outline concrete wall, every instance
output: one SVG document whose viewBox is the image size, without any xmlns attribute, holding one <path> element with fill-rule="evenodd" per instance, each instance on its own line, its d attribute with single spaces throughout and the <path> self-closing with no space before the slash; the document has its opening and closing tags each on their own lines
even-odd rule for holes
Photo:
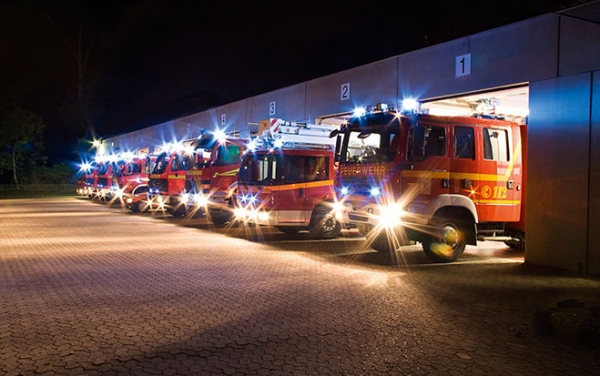
<svg viewBox="0 0 600 376">
<path fill-rule="evenodd" d="M 181 140 L 196 138 L 200 135 L 202 131 L 215 128 L 213 124 L 209 122 L 210 118 L 208 112 L 201 112 L 174 120 L 174 127 L 179 136 L 180 134 Z"/>
<path fill-rule="evenodd" d="M 557 75 L 561 78 L 531 82 L 530 87 L 528 205 L 526 229 L 527 235 L 525 261 L 529 263 L 552 266 L 593 275 L 600 275 L 600 233 L 594 230 L 600 227 L 600 75 L 600 25 L 560 16 Z"/>
<path fill-rule="evenodd" d="M 399 56 L 398 81 L 400 97 L 409 96 L 416 96 L 420 99 L 426 100 L 453 95 L 556 77 L 557 72 L 558 34 L 559 19 L 553 15 L 547 15 L 431 47 Z M 470 54 L 471 64 L 471 74 L 457 75 L 457 68 L 460 68 L 456 58 Z"/>
<path fill-rule="evenodd" d="M 587 267 L 588 247 L 588 230 L 590 150 L 591 73 L 576 75 L 530 83 L 530 108 L 528 144 L 528 179 L 525 262 L 558 267 L 574 271 L 585 272 Z"/>
<path fill-rule="evenodd" d="M 327 115 L 351 112 L 357 107 L 371 105 L 379 102 L 396 103 L 397 99 L 397 58 L 391 58 L 348 70 L 307 82 L 306 116 L 308 121 L 314 122 L 316 118 Z"/>
<path fill-rule="evenodd" d="M 272 118 L 276 117 L 298 121 L 302 121 L 306 119 L 306 83 L 302 83 L 253 97 L 248 99 L 248 117 L 250 121 L 257 122 L 263 119 Z"/>
<path fill-rule="evenodd" d="M 560 17 L 560 65 L 559 76 L 565 76 L 585 72 L 600 70 L 600 25 L 569 18 L 565 17 Z"/>
<path fill-rule="evenodd" d="M 231 103 L 206 111 L 208 115 L 207 123 L 207 129 L 211 130 L 219 129 L 225 132 L 246 131 L 248 122 L 247 105 L 247 100 L 243 100 Z"/>
</svg>

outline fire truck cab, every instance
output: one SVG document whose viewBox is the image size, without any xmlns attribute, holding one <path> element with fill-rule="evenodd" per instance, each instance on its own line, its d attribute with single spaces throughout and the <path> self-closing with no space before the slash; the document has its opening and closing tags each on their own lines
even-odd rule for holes
<svg viewBox="0 0 600 376">
<path fill-rule="evenodd" d="M 245 148 L 245 140 L 230 138 L 223 134 L 223 138 L 219 134 L 205 133 L 197 139 L 184 141 L 182 145 L 170 152 L 163 152 L 157 157 L 155 171 L 151 174 L 149 184 L 149 201 L 154 210 L 165 210 L 174 216 L 184 216 L 188 214 L 208 214 L 213 222 L 219 224 L 225 223 L 232 217 L 231 186 L 237 177 L 241 155 Z"/>
<path fill-rule="evenodd" d="M 194 151 L 187 163 L 193 167 L 188 172 L 191 177 L 190 183 L 186 190 L 186 194 L 179 199 L 185 203 L 188 212 L 201 212 L 207 215 L 214 224 L 223 224 L 229 221 L 233 216 L 233 196 L 236 190 L 236 185 L 241 157 L 245 150 L 247 141 L 221 132 L 205 133 L 192 145 Z"/>
<path fill-rule="evenodd" d="M 345 203 L 344 222 L 350 227 L 356 227 L 367 236 L 367 240 L 374 249 L 381 252 L 391 252 L 413 241 L 421 242 L 426 255 L 435 262 L 453 262 L 461 256 L 467 244 L 476 245 L 478 240 L 501 240 L 510 245 L 520 244 L 524 238 L 524 214 L 525 167 L 523 159 L 527 126 L 503 120 L 479 117 L 449 117 L 435 116 L 424 113 L 402 113 L 380 104 L 363 115 L 350 118 L 340 131 L 337 155 L 339 162 L 338 198 Z"/>
<path fill-rule="evenodd" d="M 167 211 L 173 215 L 185 215 L 185 208 L 180 208 L 175 202 L 171 203 L 171 197 L 175 196 L 185 189 L 186 172 L 186 168 L 182 149 L 176 147 L 175 151 L 171 149 L 162 151 L 157 155 L 154 167 L 149 177 L 147 199 L 146 201 L 149 209 L 156 210 L 163 210 Z"/>
<path fill-rule="evenodd" d="M 136 153 L 122 153 L 117 164 L 117 168 L 114 175 L 112 190 L 112 196 L 123 201 L 126 207 L 135 212 L 139 211 L 139 200 L 134 203 L 134 199 L 137 194 L 148 191 L 148 181 L 153 162 L 155 158 L 147 154 L 147 150 L 140 150 Z"/>
<path fill-rule="evenodd" d="M 86 162 L 82 163 L 80 169 L 81 177 L 78 183 L 77 191 L 78 195 L 82 196 L 92 197 L 93 190 L 96 185 L 94 170 L 96 169 L 96 161 Z"/>
<path fill-rule="evenodd" d="M 96 167 L 93 172 L 95 185 L 92 189 L 92 198 L 101 200 L 102 201 L 106 200 L 110 195 L 112 184 L 114 167 L 115 165 L 114 156 L 110 155 L 102 155 L 96 157 Z"/>
<path fill-rule="evenodd" d="M 242 223 L 273 226 L 285 233 L 290 234 L 304 230 L 308 230 L 312 238 L 333 238 L 339 235 L 341 228 L 336 204 L 334 184 L 334 140 L 328 136 L 335 127 L 286 122 L 281 119 L 269 119 L 259 122 L 259 137 L 251 141 L 241 163 L 236 198 L 236 220 Z"/>
</svg>

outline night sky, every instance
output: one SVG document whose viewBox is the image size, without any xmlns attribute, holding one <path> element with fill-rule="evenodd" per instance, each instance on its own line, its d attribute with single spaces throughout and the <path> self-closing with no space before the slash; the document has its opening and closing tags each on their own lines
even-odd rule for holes
<svg viewBox="0 0 600 376">
<path fill-rule="evenodd" d="M 565 8 L 582 1 L 527 1 L 523 0 L 469 1 L 431 1 L 424 0 L 387 2 L 349 1 L 255 1 L 242 3 L 207 0 L 189 1 L 145 1 L 141 0 L 99 1 L 57 0 L 53 1 L 3 0 L 0 5 L 0 105 L 19 104 L 42 115 L 48 127 L 46 133 L 46 150 L 51 160 L 73 159 L 77 139 L 94 135 L 105 137 L 123 133 L 308 80 Z"/>
</svg>

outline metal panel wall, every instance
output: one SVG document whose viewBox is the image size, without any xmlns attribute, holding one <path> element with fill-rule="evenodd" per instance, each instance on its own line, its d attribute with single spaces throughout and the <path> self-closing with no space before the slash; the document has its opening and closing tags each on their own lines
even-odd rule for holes
<svg viewBox="0 0 600 376">
<path fill-rule="evenodd" d="M 105 142 L 109 143 L 106 148 L 111 152 L 130 151 L 134 151 L 143 148 L 149 148 L 150 153 L 154 151 L 154 147 L 161 145 L 164 141 L 165 130 L 172 129 L 173 122 L 170 121 L 156 125 L 129 133 L 121 136 L 109 138 Z"/>
<path fill-rule="evenodd" d="M 600 25 L 569 18 L 567 17 L 561 17 L 560 36 L 560 76 L 575 74 L 586 71 L 600 70 Z"/>
<path fill-rule="evenodd" d="M 220 129 L 225 132 L 232 132 L 237 131 L 244 133 L 248 131 L 247 99 L 231 103 L 208 110 L 207 129 L 212 130 Z"/>
<path fill-rule="evenodd" d="M 317 117 L 353 111 L 356 107 L 371 105 L 381 102 L 392 104 L 396 102 L 398 96 L 397 89 L 397 58 L 391 58 L 323 77 L 306 83 L 306 120 L 311 122 L 315 121 Z"/>
<path fill-rule="evenodd" d="M 249 122 L 255 122 L 271 116 L 271 103 L 275 101 L 275 116 L 293 120 L 312 122 L 322 116 L 352 111 L 357 106 L 371 105 L 380 102 L 398 105 L 402 97 L 409 96 L 424 100 L 525 82 L 555 77 L 558 70 L 557 65 L 558 16 L 549 14 L 471 36 L 369 64 L 215 108 L 203 112 L 207 117 L 202 128 L 214 129 L 218 127 L 227 130 L 246 130 Z M 472 74 L 456 77 L 457 57 L 470 53 Z M 184 137 L 189 130 L 186 123 L 181 123 L 178 118 L 174 123 L 173 137 Z"/>
<path fill-rule="evenodd" d="M 290 121 L 306 121 L 306 84 L 302 83 L 277 90 L 264 94 L 258 95 L 248 99 L 248 117 L 250 121 L 257 122 L 264 119 L 275 117 L 284 119 Z"/>
<path fill-rule="evenodd" d="M 600 71 L 593 72 L 591 127 L 590 148 L 591 146 L 590 161 L 590 192 L 588 233 L 589 231 L 589 243 L 588 272 L 592 275 L 600 275 L 600 232 L 596 230 L 600 228 Z"/>
<path fill-rule="evenodd" d="M 181 138 L 181 140 L 196 138 L 200 135 L 203 130 L 213 130 L 213 124 L 209 120 L 209 114 L 205 111 L 203 112 L 197 113 L 190 115 L 174 120 L 174 126 Z"/>
<path fill-rule="evenodd" d="M 399 56 L 398 91 L 401 97 L 411 96 L 421 100 L 427 100 L 447 96 L 556 77 L 557 65 L 558 17 L 554 15 L 546 15 L 517 23 Z M 461 63 L 462 58 L 470 60 L 470 73 Z"/>
<path fill-rule="evenodd" d="M 584 273 L 587 268 L 588 246 L 588 230 L 590 151 L 590 117 L 591 73 L 577 75 L 530 83 L 530 112 L 529 125 L 527 195 L 526 240 L 525 262 L 530 263 L 551 266 Z"/>
</svg>

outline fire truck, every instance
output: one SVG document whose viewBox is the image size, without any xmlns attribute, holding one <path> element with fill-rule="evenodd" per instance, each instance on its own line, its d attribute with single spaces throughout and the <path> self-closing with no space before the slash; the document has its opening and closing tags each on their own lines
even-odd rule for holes
<svg viewBox="0 0 600 376">
<path fill-rule="evenodd" d="M 344 222 L 349 227 L 356 227 L 365 235 L 370 246 L 379 252 L 393 252 L 403 245 L 421 241 L 424 253 L 434 262 L 453 262 L 461 256 L 467 244 L 476 245 L 478 240 L 500 240 L 513 247 L 521 247 L 524 240 L 525 174 L 526 126 L 488 116 L 443 117 L 430 115 L 423 111 L 399 112 L 383 104 L 378 104 L 364 113 L 351 118 L 332 136 L 337 138 L 336 158 L 339 162 L 338 181 L 338 197 L 345 205 Z"/>
<path fill-rule="evenodd" d="M 143 209 L 156 210 L 165 210 L 175 214 L 175 207 L 170 205 L 169 200 L 169 192 L 173 192 L 179 185 L 183 186 L 185 179 L 185 166 L 181 151 L 178 149 L 173 151 L 164 146 L 162 151 L 158 154 L 152 170 L 149 176 L 148 187 L 148 192 L 140 195 L 145 196 Z"/>
<path fill-rule="evenodd" d="M 228 135 L 221 132 L 203 134 L 197 141 L 192 144 L 193 150 L 192 156 L 188 160 L 188 165 L 192 165 L 188 172 L 190 176 L 184 193 L 179 198 L 190 213 L 201 212 L 209 217 L 214 224 L 223 224 L 229 221 L 233 216 L 233 210 L 234 204 L 233 197 L 236 191 L 236 185 L 241 157 L 246 149 L 246 140 L 238 138 L 233 134 Z"/>
<path fill-rule="evenodd" d="M 169 153 L 165 151 L 157 157 L 157 168 L 164 166 L 162 173 L 157 170 L 151 174 L 149 184 L 149 200 L 154 210 L 164 210 L 175 216 L 184 216 L 188 214 L 207 214 L 214 223 L 219 224 L 227 222 L 232 216 L 232 191 L 230 187 L 237 177 L 241 155 L 245 149 L 245 140 L 232 138 L 221 132 L 202 134 L 198 139 L 185 141 Z"/>
<path fill-rule="evenodd" d="M 83 196 L 92 197 L 93 189 L 96 185 L 95 176 L 94 171 L 96 167 L 96 163 L 94 161 L 90 162 L 86 162 L 81 164 L 80 170 L 81 176 L 77 184 L 77 191 L 78 195 Z"/>
<path fill-rule="evenodd" d="M 127 152 L 120 154 L 118 160 L 115 165 L 116 167 L 114 174 L 111 192 L 111 197 L 122 200 L 125 205 L 133 211 L 139 211 L 139 201 L 137 201 L 134 208 L 133 202 L 136 194 L 148 191 L 147 187 L 152 164 L 155 158 L 147 154 L 147 149 L 143 150 L 139 150 L 137 153 Z"/>
<path fill-rule="evenodd" d="M 112 185 L 113 177 L 113 172 L 115 164 L 114 156 L 110 155 L 100 155 L 95 158 L 96 163 L 93 173 L 94 185 L 91 190 L 92 191 L 91 196 L 94 199 L 98 199 L 102 201 L 106 200 L 109 197 Z"/>
<path fill-rule="evenodd" d="M 147 195 L 150 190 L 149 186 L 149 182 L 151 174 L 155 169 L 157 155 L 150 155 L 143 156 L 136 156 L 132 161 L 132 175 L 130 175 L 128 179 L 129 183 L 125 183 L 125 187 L 123 189 L 123 199 L 125 206 L 133 212 L 133 213 L 144 212 L 148 210 L 150 206 Z"/>
<path fill-rule="evenodd" d="M 259 137 L 251 141 L 242 159 L 238 180 L 235 215 L 237 222 L 273 226 L 285 234 L 292 234 L 308 229 L 311 238 L 336 238 L 341 230 L 334 186 L 334 140 L 328 136 L 336 128 L 332 126 L 288 122 L 281 119 L 269 119 L 259 122 Z"/>
</svg>

